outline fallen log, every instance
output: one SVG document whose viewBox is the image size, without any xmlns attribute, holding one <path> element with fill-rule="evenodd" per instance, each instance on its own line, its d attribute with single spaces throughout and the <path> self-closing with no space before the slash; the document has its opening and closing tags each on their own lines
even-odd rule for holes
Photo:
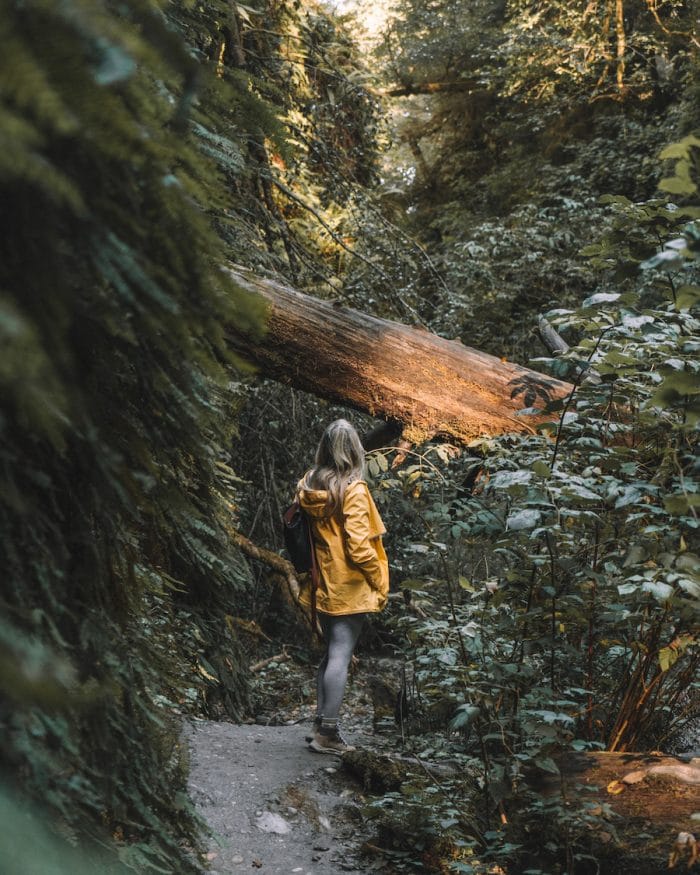
<svg viewBox="0 0 700 875">
<path fill-rule="evenodd" d="M 467 443 L 475 438 L 513 432 L 534 432 L 538 425 L 553 419 L 542 411 L 548 402 L 564 398 L 574 390 L 572 385 L 423 330 L 365 314 L 345 306 L 305 295 L 277 281 L 263 279 L 237 266 L 229 270 L 238 285 L 263 297 L 268 305 L 267 330 L 263 337 L 252 337 L 229 327 L 226 338 L 236 352 L 257 366 L 263 375 L 327 399 L 348 405 L 369 414 L 403 423 L 405 438 L 415 444 L 436 436 Z"/>
</svg>

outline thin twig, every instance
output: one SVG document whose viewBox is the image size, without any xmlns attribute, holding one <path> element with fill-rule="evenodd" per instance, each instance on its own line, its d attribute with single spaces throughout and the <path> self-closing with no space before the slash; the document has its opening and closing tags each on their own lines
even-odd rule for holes
<svg viewBox="0 0 700 875">
<path fill-rule="evenodd" d="M 278 179 L 270 174 L 267 178 L 284 194 L 303 208 L 312 214 L 338 245 L 344 250 L 367 265 L 384 279 L 389 280 L 388 275 L 379 267 L 364 256 L 347 245 L 342 239 L 329 225 L 317 210 L 294 192 Z"/>
<path fill-rule="evenodd" d="M 427 459 L 426 455 L 408 449 L 400 446 L 385 446 L 378 449 L 389 451 L 398 451 L 408 455 L 412 455 L 418 458 L 428 466 L 433 469 L 445 484 L 447 482 L 446 478 L 442 474 L 437 466 L 429 460 Z M 379 452 L 379 450 L 375 450 L 374 452 Z"/>
<path fill-rule="evenodd" d="M 252 673 L 256 673 L 274 662 L 280 662 L 289 660 L 290 656 L 285 645 L 281 653 L 276 654 L 260 661 L 250 666 L 249 671 Z"/>
<path fill-rule="evenodd" d="M 576 374 L 571 391 L 567 397 L 561 414 L 554 448 L 550 468 L 554 469 L 562 436 L 565 416 L 568 411 L 577 390 L 580 386 L 587 368 L 582 368 L 580 372 Z M 586 364 L 589 365 L 597 351 L 606 333 L 615 326 L 609 326 L 603 329 L 593 349 L 586 360 Z"/>
</svg>

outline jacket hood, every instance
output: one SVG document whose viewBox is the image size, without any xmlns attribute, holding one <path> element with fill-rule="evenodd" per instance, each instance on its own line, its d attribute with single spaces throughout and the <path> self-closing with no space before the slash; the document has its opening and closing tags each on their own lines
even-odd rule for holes
<svg viewBox="0 0 700 875">
<path fill-rule="evenodd" d="M 303 509 L 311 516 L 318 519 L 326 516 L 326 505 L 328 498 L 328 492 L 325 490 L 312 490 L 303 488 L 299 490 L 299 501 Z"/>
</svg>

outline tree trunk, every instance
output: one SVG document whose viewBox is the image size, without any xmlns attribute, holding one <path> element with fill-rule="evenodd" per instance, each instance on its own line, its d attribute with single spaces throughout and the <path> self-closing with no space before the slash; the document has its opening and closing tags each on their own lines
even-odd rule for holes
<svg viewBox="0 0 700 875">
<path fill-rule="evenodd" d="M 276 281 L 262 279 L 236 266 L 230 271 L 237 284 L 264 297 L 269 307 L 266 334 L 261 338 L 251 338 L 228 328 L 227 337 L 234 350 L 259 367 L 261 374 L 297 388 L 403 424 L 405 437 L 417 443 L 437 435 L 465 443 L 480 436 L 514 432 L 533 432 L 538 424 L 554 418 L 539 411 L 520 413 L 524 408 L 542 408 L 548 401 L 566 397 L 574 386 L 423 330 L 367 315 L 339 304 L 306 296 Z"/>
<path fill-rule="evenodd" d="M 626 40 L 624 22 L 624 9 L 623 0 L 615 0 L 616 43 L 616 81 L 617 87 L 620 92 L 624 92 Z"/>
</svg>

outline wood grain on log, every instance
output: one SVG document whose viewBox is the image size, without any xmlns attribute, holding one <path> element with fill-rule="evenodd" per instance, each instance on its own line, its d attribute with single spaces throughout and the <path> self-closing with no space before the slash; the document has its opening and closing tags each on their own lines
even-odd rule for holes
<svg viewBox="0 0 700 875">
<path fill-rule="evenodd" d="M 404 437 L 416 443 L 438 435 L 465 443 L 478 437 L 514 432 L 534 432 L 538 425 L 553 418 L 541 412 L 521 414 L 523 408 L 543 408 L 548 401 L 564 398 L 574 389 L 572 385 L 425 331 L 362 313 L 345 306 L 308 296 L 275 281 L 258 277 L 236 266 L 229 271 L 239 286 L 263 296 L 268 305 L 267 332 L 255 339 L 228 328 L 227 339 L 236 352 L 259 367 L 263 375 L 327 399 L 404 424 Z"/>
</svg>

